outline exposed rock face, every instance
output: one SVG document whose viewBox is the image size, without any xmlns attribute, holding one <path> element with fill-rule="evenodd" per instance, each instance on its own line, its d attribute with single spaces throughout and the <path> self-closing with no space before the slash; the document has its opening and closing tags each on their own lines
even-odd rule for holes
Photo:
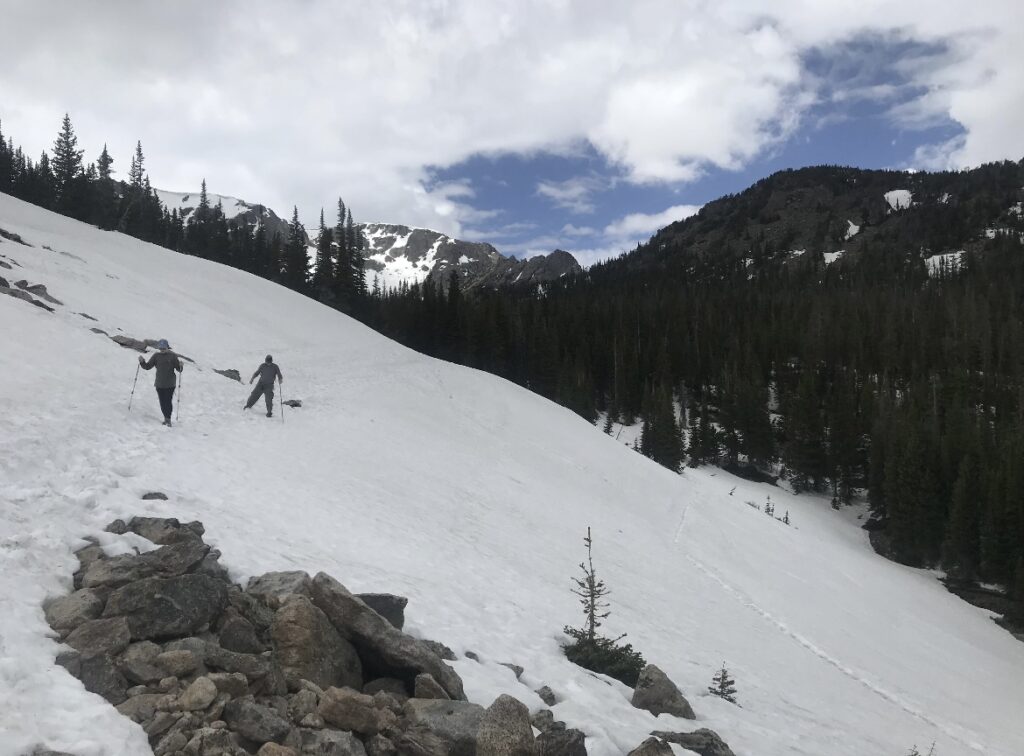
<svg viewBox="0 0 1024 756">
<path fill-rule="evenodd" d="M 129 624 L 124 617 L 112 617 L 114 618 L 90 620 L 83 623 L 66 638 L 66 643 L 84 655 L 103 654 L 117 655 L 127 647 L 130 640 Z"/>
<path fill-rule="evenodd" d="M 343 636 L 353 643 L 359 653 L 365 667 L 384 676 L 392 676 L 412 682 L 418 673 L 430 673 L 452 699 L 465 700 L 461 679 L 455 672 L 441 661 L 426 645 L 396 629 L 338 582 L 324 573 L 320 573 L 313 579 L 313 601 L 324 613 Z"/>
<path fill-rule="evenodd" d="M 655 737 L 649 737 L 636 748 L 631 751 L 627 756 L 672 756 L 673 752 L 668 743 Z"/>
<path fill-rule="evenodd" d="M 86 689 L 101 696 L 113 704 L 117 705 L 125 700 L 128 684 L 124 677 L 117 669 L 113 661 L 109 655 L 103 653 L 80 657 L 79 677 Z"/>
<path fill-rule="evenodd" d="M 238 370 L 234 369 L 228 369 L 224 370 L 218 369 L 214 369 L 214 372 L 221 375 L 241 383 L 242 381 L 241 377 Z"/>
<path fill-rule="evenodd" d="M 683 733 L 660 731 L 652 732 L 653 736 L 669 742 L 677 744 L 702 756 L 736 756 L 729 747 L 714 731 L 703 728 L 690 733 Z"/>
<path fill-rule="evenodd" d="M 481 721 L 477 737 L 477 756 L 535 756 L 536 748 L 529 717 L 529 711 L 525 705 L 509 695 L 500 695 L 486 711 Z"/>
<path fill-rule="evenodd" d="M 649 663 L 640 674 L 631 702 L 634 707 L 645 709 L 656 716 L 665 713 L 688 719 L 697 719 L 690 705 L 676 686 L 659 667 Z"/>
<path fill-rule="evenodd" d="M 408 598 L 391 594 L 377 593 L 355 594 L 362 601 L 368 606 L 383 617 L 394 627 L 400 630 L 404 627 L 404 610 L 408 603 Z"/>
<path fill-rule="evenodd" d="M 247 594 L 261 600 L 272 609 L 276 610 L 287 597 L 294 594 L 311 597 L 312 593 L 312 581 L 307 573 L 299 571 L 288 571 L 284 572 L 270 572 L 257 577 L 250 578 L 246 590 Z"/>
<path fill-rule="evenodd" d="M 407 735 L 416 730 L 417 726 L 431 733 L 444 743 L 447 753 L 453 756 L 476 756 L 477 736 L 484 714 L 483 707 L 469 702 L 410 699 L 404 705 L 403 712 L 408 723 Z M 429 746 L 433 744 L 433 738 L 423 738 L 419 741 Z M 396 744 L 401 752 L 404 745 L 400 742 Z"/>
<path fill-rule="evenodd" d="M 573 729 L 551 728 L 541 733 L 537 740 L 537 746 L 538 756 L 588 756 L 585 744 L 585 735 L 581 730 Z M 668 756 L 666 753 L 656 756 Z"/>
<path fill-rule="evenodd" d="M 350 689 L 332 687 L 325 691 L 320 701 L 318 712 L 325 722 L 340 729 L 368 736 L 376 735 L 397 724 L 397 716 L 389 710 L 377 707 L 374 698 Z"/>
<path fill-rule="evenodd" d="M 242 698 L 228 703 L 223 711 L 224 720 L 232 730 L 248 740 L 261 744 L 268 742 L 280 743 L 288 734 L 291 728 L 290 723 L 269 707 L 258 704 L 253 700 Z"/>
<path fill-rule="evenodd" d="M 414 683 L 414 697 L 424 699 L 441 699 L 448 700 L 450 697 L 431 675 L 425 673 L 416 676 Z"/>
<path fill-rule="evenodd" d="M 544 703 L 549 706 L 554 706 L 556 703 L 556 698 L 553 691 L 549 686 L 545 685 L 535 691 Z"/>
<path fill-rule="evenodd" d="M 305 678 L 323 688 L 335 686 L 361 689 L 363 684 L 362 665 L 355 649 L 340 635 L 321 610 L 304 595 L 290 595 L 274 616 L 271 632 L 275 653 L 289 683 Z"/>
<path fill-rule="evenodd" d="M 126 616 L 132 639 L 149 639 L 188 635 L 211 623 L 223 609 L 227 601 L 227 588 L 224 583 L 205 575 L 183 575 L 172 578 L 149 578 L 132 582 L 113 592 L 108 599 L 103 615 L 109 617 Z"/>
<path fill-rule="evenodd" d="M 45 609 L 46 620 L 53 629 L 62 632 L 70 631 L 87 621 L 97 619 L 102 612 L 105 602 L 97 592 L 86 589 L 54 600 L 47 605 Z"/>
<path fill-rule="evenodd" d="M 171 577 L 185 574 L 202 561 L 210 551 L 209 547 L 196 538 L 190 538 L 138 555 L 126 555 L 95 561 L 87 568 L 83 577 L 83 587 L 102 588 L 114 588 L 146 578 L 155 577 Z"/>
</svg>

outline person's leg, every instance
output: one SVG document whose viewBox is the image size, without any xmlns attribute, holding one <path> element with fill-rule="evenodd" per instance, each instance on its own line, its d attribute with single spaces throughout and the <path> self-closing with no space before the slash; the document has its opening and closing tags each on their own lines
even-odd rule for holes
<svg viewBox="0 0 1024 756">
<path fill-rule="evenodd" d="M 158 388 L 157 391 L 163 416 L 165 420 L 170 420 L 173 412 L 173 394 L 175 389 L 172 387 L 170 388 Z"/>
<path fill-rule="evenodd" d="M 273 410 L 274 388 L 273 384 L 271 386 L 264 388 L 264 395 L 267 411 L 268 416 L 272 414 Z"/>
<path fill-rule="evenodd" d="M 246 409 L 251 408 L 258 400 L 260 396 L 263 392 L 263 387 L 261 383 L 257 383 L 256 387 L 254 389 L 251 393 L 249 398 L 245 406 Z"/>
</svg>

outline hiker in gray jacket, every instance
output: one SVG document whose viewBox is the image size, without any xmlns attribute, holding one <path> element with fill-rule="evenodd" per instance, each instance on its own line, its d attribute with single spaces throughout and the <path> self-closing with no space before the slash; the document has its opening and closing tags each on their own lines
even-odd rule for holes
<svg viewBox="0 0 1024 756">
<path fill-rule="evenodd" d="M 250 379 L 250 386 L 258 376 L 259 380 L 243 409 L 249 409 L 257 402 L 260 396 L 264 396 L 267 410 L 266 417 L 272 417 L 275 379 L 283 384 L 283 376 L 278 366 L 274 363 L 271 355 L 267 355 L 263 364 L 259 366 Z"/>
<path fill-rule="evenodd" d="M 155 385 L 164 419 L 163 424 L 170 427 L 173 407 L 173 396 L 177 383 L 176 370 L 179 374 L 184 368 L 179 358 L 170 348 L 167 340 L 161 339 L 157 344 L 158 350 L 147 360 L 140 355 L 139 362 L 141 367 L 147 370 L 156 368 Z"/>
</svg>

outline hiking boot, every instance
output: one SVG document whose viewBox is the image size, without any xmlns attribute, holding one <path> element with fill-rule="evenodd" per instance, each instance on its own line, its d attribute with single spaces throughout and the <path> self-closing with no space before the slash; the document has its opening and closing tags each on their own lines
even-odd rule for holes
<svg viewBox="0 0 1024 756">
<path fill-rule="evenodd" d="M 271 418 L 272 416 L 272 412 L 267 412 L 266 415 L 266 417 Z"/>
<path fill-rule="evenodd" d="M 171 427 L 171 423 L 172 424 L 170 419 L 165 419 L 162 424 L 165 426 L 170 427 Z"/>
</svg>

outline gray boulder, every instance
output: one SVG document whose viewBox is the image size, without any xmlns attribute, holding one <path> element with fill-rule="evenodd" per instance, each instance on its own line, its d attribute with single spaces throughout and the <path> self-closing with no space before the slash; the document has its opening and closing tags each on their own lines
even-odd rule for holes
<svg viewBox="0 0 1024 756">
<path fill-rule="evenodd" d="M 327 730 L 299 729 L 302 755 L 319 756 L 366 756 L 366 751 L 362 742 L 351 733 Z"/>
<path fill-rule="evenodd" d="M 381 735 L 376 735 L 366 740 L 365 745 L 367 756 L 397 756 L 397 749 L 392 740 Z"/>
<path fill-rule="evenodd" d="M 355 646 L 365 666 L 383 676 L 393 676 L 412 684 L 416 674 L 430 673 L 452 699 L 465 700 L 462 681 L 452 668 L 443 663 L 429 647 L 395 628 L 337 581 L 324 573 L 318 573 L 313 581 L 313 601 L 324 613 L 342 636 Z"/>
<path fill-rule="evenodd" d="M 588 756 L 585 744 L 585 734 L 579 729 L 569 729 L 551 728 L 541 733 L 537 740 L 538 756 Z"/>
<path fill-rule="evenodd" d="M 131 639 L 128 622 L 122 616 L 113 618 L 89 620 L 78 626 L 65 640 L 67 644 L 84 655 L 106 653 L 112 656 L 119 654 L 127 647 Z"/>
<path fill-rule="evenodd" d="M 214 372 L 230 379 L 237 381 L 241 384 L 242 380 L 241 377 L 237 369 L 214 369 Z"/>
<path fill-rule="evenodd" d="M 130 697 L 122 703 L 116 706 L 119 713 L 137 723 L 144 723 L 154 719 L 158 710 L 158 706 L 166 696 L 161 694 L 144 693 Z"/>
<path fill-rule="evenodd" d="M 202 711 L 211 705 L 217 697 L 218 689 L 212 680 L 205 676 L 198 678 L 189 685 L 179 698 L 179 705 L 183 711 Z"/>
<path fill-rule="evenodd" d="M 141 497 L 142 500 L 161 500 L 165 501 L 168 500 L 167 495 L 162 492 L 145 492 Z"/>
<path fill-rule="evenodd" d="M 449 756 L 455 752 L 447 742 L 423 724 L 418 724 L 404 730 L 395 742 L 396 749 L 398 756 Z"/>
<path fill-rule="evenodd" d="M 385 593 L 364 593 L 355 595 L 359 599 L 389 622 L 395 628 L 401 630 L 404 625 L 404 610 L 408 603 L 408 599 L 404 597 Z"/>
<path fill-rule="evenodd" d="M 229 607 L 222 618 L 218 634 L 219 642 L 222 648 L 239 653 L 262 653 L 266 648 L 259 638 L 253 625 L 233 608 Z"/>
<path fill-rule="evenodd" d="M 554 706 L 556 703 L 556 698 L 554 693 L 549 686 L 545 685 L 535 691 L 544 703 L 548 706 Z"/>
<path fill-rule="evenodd" d="M 163 546 L 153 551 L 137 555 L 125 555 L 94 561 L 86 570 L 83 577 L 83 586 L 89 588 L 101 587 L 114 588 L 151 577 L 172 577 L 187 573 L 205 558 L 211 548 L 197 539 L 189 539 Z"/>
<path fill-rule="evenodd" d="M 287 597 L 293 595 L 312 596 L 312 581 L 307 573 L 300 571 L 284 571 L 282 572 L 270 572 L 249 579 L 246 589 L 246 593 L 260 600 L 273 610 L 277 610 Z"/>
<path fill-rule="evenodd" d="M 635 707 L 647 710 L 656 716 L 665 713 L 691 720 L 696 718 L 691 706 L 677 687 L 659 667 L 649 663 L 641 672 L 630 703 Z"/>
<path fill-rule="evenodd" d="M 86 621 L 97 619 L 102 612 L 105 603 L 103 598 L 96 592 L 89 589 L 83 589 L 49 602 L 45 607 L 45 616 L 50 627 L 59 632 L 65 632 L 73 630 Z"/>
<path fill-rule="evenodd" d="M 219 693 L 224 693 L 234 698 L 241 698 L 249 694 L 248 681 L 244 674 L 220 672 L 221 673 L 211 673 L 206 676 L 213 682 Z"/>
<path fill-rule="evenodd" d="M 451 699 L 445 691 L 430 674 L 424 673 L 416 676 L 414 683 L 414 697 L 424 699 L 442 699 L 446 700 Z"/>
<path fill-rule="evenodd" d="M 441 740 L 445 745 L 447 753 L 451 756 L 477 756 L 477 737 L 484 715 L 484 707 L 465 701 L 449 701 L 422 699 L 410 699 L 402 706 L 408 728 L 421 727 Z M 422 736 L 416 741 L 428 746 L 433 743 L 432 738 Z M 403 742 L 396 743 L 399 753 L 403 753 Z M 405 734 L 409 735 L 411 730 L 407 729 Z"/>
<path fill-rule="evenodd" d="M 259 745 L 268 742 L 281 743 L 291 730 L 291 724 L 271 708 L 258 704 L 253 700 L 245 698 L 231 701 L 226 705 L 223 714 L 224 720 L 232 730 L 248 740 Z"/>
<path fill-rule="evenodd" d="M 456 661 L 458 657 L 449 647 L 442 643 L 437 641 L 426 639 L 421 639 L 421 642 L 441 659 L 447 661 Z"/>
<path fill-rule="evenodd" d="M 362 692 L 368 695 L 374 695 L 378 692 L 385 692 L 395 697 L 404 702 L 409 696 L 408 691 L 404 682 L 395 678 L 382 677 L 372 680 L 366 683 L 363 687 Z"/>
<path fill-rule="evenodd" d="M 363 684 L 363 672 L 359 657 L 352 645 L 341 636 L 324 613 L 305 596 L 293 594 L 287 598 L 274 616 L 271 631 L 275 654 L 289 683 L 294 684 L 301 679 L 312 681 L 321 688 L 336 687 L 348 687 L 359 691 Z"/>
<path fill-rule="evenodd" d="M 378 734 L 397 724 L 397 717 L 391 710 L 377 707 L 374 698 L 349 688 L 330 687 L 321 696 L 317 712 L 327 724 L 342 730 L 354 732 L 364 736 L 370 736 Z"/>
<path fill-rule="evenodd" d="M 636 748 L 629 752 L 628 756 L 673 756 L 673 752 L 668 743 L 657 738 L 653 737 L 649 737 Z"/>
<path fill-rule="evenodd" d="M 223 610 L 227 601 L 227 589 L 224 583 L 204 575 L 182 575 L 170 578 L 149 578 L 130 583 L 114 591 L 108 599 L 104 612 L 105 617 L 126 616 L 133 639 L 150 639 L 190 635 L 213 622 Z"/>
<path fill-rule="evenodd" d="M 533 727 L 543 733 L 554 726 L 555 722 L 553 713 L 548 709 L 541 709 L 530 716 L 530 722 Z"/>
<path fill-rule="evenodd" d="M 115 706 L 125 701 L 128 684 L 124 677 L 117 669 L 112 659 L 106 654 L 82 655 L 80 663 L 79 677 L 87 691 L 98 694 Z"/>
<path fill-rule="evenodd" d="M 148 641 L 141 641 L 130 645 L 117 661 L 118 668 L 130 683 L 146 685 L 158 682 L 167 676 L 166 672 L 156 664 L 156 658 L 161 652 L 160 646 Z"/>
<path fill-rule="evenodd" d="M 710 729 L 702 728 L 690 733 L 683 733 L 663 731 L 657 731 L 650 733 L 655 737 L 681 746 L 702 756 L 736 756 L 719 735 Z"/>
<path fill-rule="evenodd" d="M 198 521 L 183 523 L 174 518 L 134 517 L 127 524 L 127 529 L 159 545 L 168 545 L 187 540 L 201 539 L 205 532 L 203 524 Z M 166 500 L 167 496 L 160 492 L 152 492 L 143 495 L 143 499 L 159 499 Z"/>
<path fill-rule="evenodd" d="M 197 670 L 202 663 L 200 657 L 190 650 L 184 649 L 175 649 L 162 652 L 154 658 L 154 664 L 168 675 L 181 678 Z"/>
<path fill-rule="evenodd" d="M 536 745 L 532 731 L 528 709 L 522 702 L 504 693 L 498 697 L 485 712 L 480 724 L 477 737 L 477 756 L 536 756 Z"/>
</svg>

